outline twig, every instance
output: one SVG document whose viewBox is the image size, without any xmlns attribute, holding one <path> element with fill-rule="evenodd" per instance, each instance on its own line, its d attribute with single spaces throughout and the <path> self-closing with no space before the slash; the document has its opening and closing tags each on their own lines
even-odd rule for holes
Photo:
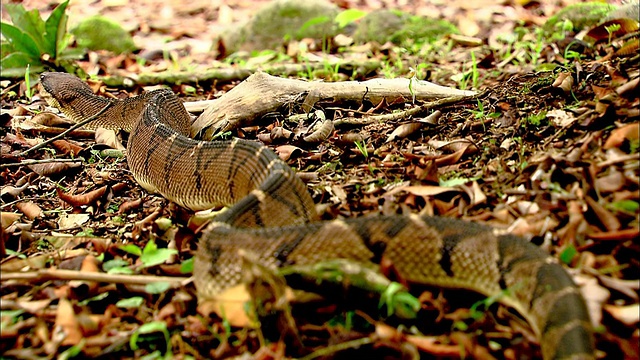
<svg viewBox="0 0 640 360">
<path fill-rule="evenodd" d="M 378 122 L 383 122 L 407 118 L 437 107 L 455 103 L 468 98 L 468 96 L 452 96 L 429 102 L 419 106 L 417 106 L 407 110 L 396 112 L 388 114 L 376 115 L 360 118 L 356 118 L 348 117 L 334 121 L 334 126 L 347 125 L 366 125 Z M 485 93 L 482 93 L 475 96 L 479 97 Z"/>
<path fill-rule="evenodd" d="M 99 112 L 80 122 L 74 125 L 65 131 L 56 136 L 45 141 L 39 144 L 16 155 L 17 156 L 24 156 L 30 152 L 41 148 L 63 137 L 67 134 L 74 130 L 83 126 L 95 120 L 110 108 L 114 103 L 113 101 L 109 101 Z"/>
<path fill-rule="evenodd" d="M 38 282 L 52 280 L 69 280 L 92 281 L 108 283 L 131 284 L 140 284 L 144 285 L 150 283 L 167 282 L 175 286 L 182 286 L 189 282 L 191 278 L 181 277 L 153 276 L 145 275 L 112 274 L 93 272 L 86 272 L 70 270 L 50 269 L 26 272 L 3 272 L 0 279 L 2 282 L 10 280 L 20 280 L 32 282 Z"/>
<path fill-rule="evenodd" d="M 79 158 L 77 159 L 54 159 L 32 160 L 25 160 L 21 162 L 16 163 L 0 164 L 0 170 L 6 168 L 16 166 L 24 166 L 40 164 L 50 163 L 54 163 L 77 162 L 83 162 L 85 158 Z"/>
</svg>

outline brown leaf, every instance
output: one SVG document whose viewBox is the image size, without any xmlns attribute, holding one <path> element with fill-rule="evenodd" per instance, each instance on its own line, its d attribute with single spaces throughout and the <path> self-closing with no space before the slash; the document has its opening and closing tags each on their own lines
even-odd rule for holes
<svg viewBox="0 0 640 360">
<path fill-rule="evenodd" d="M 65 140 L 57 140 L 52 143 L 52 144 L 60 154 L 65 155 L 71 154 L 76 156 L 79 152 L 83 150 L 83 148 L 79 146 L 69 142 Z"/>
<path fill-rule="evenodd" d="M 604 309 L 612 316 L 619 321 L 628 326 L 634 326 L 640 322 L 640 304 L 633 304 L 624 306 L 610 305 L 606 304 L 608 305 L 604 305 Z"/>
<path fill-rule="evenodd" d="M 630 141 L 636 140 L 639 138 L 640 128 L 640 123 L 637 122 L 625 125 L 612 131 L 609 137 L 605 143 L 603 147 L 605 149 L 616 148 L 621 146 L 625 141 L 625 140 Z"/>
<path fill-rule="evenodd" d="M 107 185 L 102 187 L 85 194 L 75 195 L 71 195 L 63 193 L 61 189 L 57 188 L 57 193 L 60 199 L 64 201 L 73 207 L 79 207 L 93 204 L 101 198 L 105 193 L 107 189 Z"/>
<path fill-rule="evenodd" d="M 288 160 L 293 156 L 299 156 L 301 155 L 303 151 L 301 148 L 291 145 L 283 145 L 282 146 L 278 146 L 275 150 L 278 155 L 283 161 L 287 161 Z"/>
<path fill-rule="evenodd" d="M 97 144 L 103 144 L 115 149 L 121 150 L 125 150 L 125 148 L 120 141 L 117 136 L 115 131 L 102 128 L 98 128 L 95 132 L 95 140 Z"/>
<path fill-rule="evenodd" d="M 615 39 L 621 36 L 638 30 L 638 21 L 633 19 L 625 18 L 618 19 L 614 19 L 601 24 L 595 27 L 588 31 L 586 35 L 598 41 L 602 40 Z M 612 25 L 619 25 L 619 29 L 612 32 Z"/>
<path fill-rule="evenodd" d="M 60 341 L 62 346 L 77 345 L 82 340 L 83 336 L 79 322 L 74 311 L 73 306 L 68 299 L 62 297 L 59 301 L 54 328 L 53 336 L 56 337 L 60 334 L 64 337 L 61 339 L 51 339 L 55 342 Z"/>
<path fill-rule="evenodd" d="M 44 126 L 51 127 L 68 127 L 75 124 L 75 123 L 67 119 L 59 117 L 55 114 L 48 112 L 43 112 L 34 116 L 31 120 L 32 123 Z"/>
<path fill-rule="evenodd" d="M 30 165 L 27 167 L 39 175 L 44 176 L 50 176 L 62 173 L 71 169 L 76 168 L 82 166 L 82 161 L 76 162 L 56 162 Z"/>
<path fill-rule="evenodd" d="M 397 139 L 404 138 L 408 136 L 421 128 L 423 124 L 419 122 L 413 122 L 398 126 L 387 138 L 385 142 L 389 142 Z"/>
<path fill-rule="evenodd" d="M 3 229 L 7 229 L 10 225 L 17 221 L 21 218 L 22 214 L 9 212 L 3 212 L 0 212 L 0 220 L 1 226 Z"/>
<path fill-rule="evenodd" d="M 118 210 L 118 214 L 123 214 L 128 212 L 133 209 L 138 209 L 142 204 L 142 200 L 143 199 L 139 198 L 138 199 L 125 201 L 119 206 Z"/>
<path fill-rule="evenodd" d="M 34 219 L 42 216 L 43 212 L 41 208 L 36 204 L 34 202 L 28 201 L 24 201 L 26 202 L 20 202 L 15 205 L 18 209 L 19 210 L 26 215 L 29 219 L 34 220 Z"/>
<path fill-rule="evenodd" d="M 617 217 L 610 212 L 593 199 L 588 196 L 585 199 L 587 203 L 591 209 L 595 214 L 604 227 L 609 231 L 614 231 L 619 229 L 621 225 Z"/>
</svg>

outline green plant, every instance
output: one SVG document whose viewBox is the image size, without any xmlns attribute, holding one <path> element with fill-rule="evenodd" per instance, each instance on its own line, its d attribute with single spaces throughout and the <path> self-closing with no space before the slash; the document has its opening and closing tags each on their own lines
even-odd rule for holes
<svg viewBox="0 0 640 360">
<path fill-rule="evenodd" d="M 607 31 L 608 35 L 608 44 L 611 44 L 613 34 L 621 29 L 621 25 L 619 24 L 612 24 L 608 26 L 605 26 L 605 30 Z"/>
<path fill-rule="evenodd" d="M 357 141 L 355 141 L 354 144 L 365 158 L 368 158 L 368 151 L 367 149 L 365 140 L 361 141 L 363 142 Z"/>
<path fill-rule="evenodd" d="M 38 9 L 27 11 L 19 4 L 8 4 L 4 6 L 14 25 L 2 22 L 0 28 L 3 39 L 1 44 L 2 52 L 2 58 L 0 62 L 0 70 L 3 77 L 19 78 L 28 73 L 38 73 L 44 71 L 47 67 L 58 68 L 70 68 L 73 60 L 80 58 L 83 54 L 82 50 L 76 50 L 67 49 L 71 36 L 66 32 L 67 18 L 65 12 L 68 2 L 67 0 L 56 7 L 46 20 L 41 19 Z"/>
</svg>

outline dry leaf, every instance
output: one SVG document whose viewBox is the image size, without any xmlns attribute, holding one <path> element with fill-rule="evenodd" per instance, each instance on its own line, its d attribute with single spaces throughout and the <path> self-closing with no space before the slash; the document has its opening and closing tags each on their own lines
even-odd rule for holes
<svg viewBox="0 0 640 360">
<path fill-rule="evenodd" d="M 70 205 L 75 208 L 89 205 L 93 204 L 101 198 L 103 197 L 107 189 L 107 185 L 102 187 L 85 194 L 75 195 L 64 194 L 60 188 L 56 189 L 59 198 Z"/>
<path fill-rule="evenodd" d="M 58 224 L 60 229 L 70 229 L 78 227 L 87 222 L 90 218 L 89 214 L 82 213 L 80 214 L 62 214 L 58 220 Z"/>
<path fill-rule="evenodd" d="M 62 297 L 59 301 L 53 333 L 53 337 L 62 336 L 64 337 L 61 339 L 51 339 L 55 342 L 61 340 L 61 346 L 77 345 L 82 340 L 83 336 L 79 322 L 74 311 L 73 306 L 68 299 Z"/>
<path fill-rule="evenodd" d="M 424 125 L 420 122 L 413 122 L 398 126 L 387 138 L 385 142 L 389 142 L 398 139 L 404 138 L 408 136 L 421 128 Z"/>
<path fill-rule="evenodd" d="M 588 205 L 608 231 L 613 231 L 618 230 L 621 226 L 620 222 L 616 216 L 602 206 L 596 201 L 589 196 L 588 195 L 585 199 Z"/>
<path fill-rule="evenodd" d="M 245 312 L 246 303 L 251 300 L 244 283 L 225 290 L 214 299 L 198 299 L 198 311 L 207 317 L 211 312 L 215 313 L 222 318 L 226 319 L 230 325 L 240 327 L 257 326 L 251 320 Z"/>
<path fill-rule="evenodd" d="M 97 144 L 103 144 L 108 146 L 114 149 L 121 150 L 125 150 L 125 148 L 120 141 L 117 136 L 115 131 L 107 129 L 102 128 L 98 128 L 95 132 L 95 140 Z"/>
<path fill-rule="evenodd" d="M 39 175 L 44 176 L 49 176 L 59 174 L 69 170 L 69 169 L 76 168 L 82 166 L 82 161 L 76 162 L 56 162 L 30 165 L 27 167 Z"/>
<path fill-rule="evenodd" d="M 76 145 L 65 140 L 57 140 L 52 143 L 52 144 L 61 155 L 67 155 L 69 154 L 76 155 L 81 151 L 84 149 L 80 146 Z"/>
<path fill-rule="evenodd" d="M 53 127 L 68 127 L 75 124 L 75 123 L 67 119 L 59 117 L 55 114 L 48 112 L 43 112 L 34 116 L 31 120 L 32 123 L 44 126 Z"/>
<path fill-rule="evenodd" d="M 30 220 L 34 220 L 34 219 L 42 216 L 43 212 L 41 208 L 36 204 L 34 202 L 28 201 L 24 201 L 26 202 L 20 202 L 15 205 L 18 209 L 19 210 L 27 216 Z"/>
<path fill-rule="evenodd" d="M 6 229 L 12 224 L 16 221 L 17 221 L 21 218 L 22 214 L 18 213 L 8 212 L 3 212 L 0 212 L 0 221 L 2 228 L 2 229 Z"/>
<path fill-rule="evenodd" d="M 623 143 L 624 145 L 625 140 L 629 141 L 638 140 L 640 131 L 640 123 L 637 122 L 625 125 L 612 131 L 609 137 L 602 148 L 607 149 L 620 147 Z"/>
<path fill-rule="evenodd" d="M 447 192 L 460 192 L 460 190 L 452 187 L 446 187 L 426 185 L 418 185 L 414 186 L 408 185 L 410 186 L 403 186 L 395 188 L 388 192 L 387 191 L 387 195 L 393 195 L 403 191 L 418 196 L 426 197 L 427 196 L 432 196 L 440 194 Z"/>
<path fill-rule="evenodd" d="M 301 155 L 303 151 L 301 148 L 291 145 L 283 145 L 282 146 L 278 146 L 275 150 L 278 155 L 283 161 L 287 161 L 288 160 L 293 156 L 299 156 Z"/>
<path fill-rule="evenodd" d="M 608 305 L 604 305 L 604 309 L 617 320 L 628 326 L 632 326 L 638 324 L 640 321 L 640 304 L 634 304 L 623 306 L 610 305 L 606 304 Z"/>
</svg>

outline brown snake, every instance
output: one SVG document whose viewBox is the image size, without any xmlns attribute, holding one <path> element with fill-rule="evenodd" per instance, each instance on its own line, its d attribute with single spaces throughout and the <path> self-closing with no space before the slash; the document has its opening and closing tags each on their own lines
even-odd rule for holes
<svg viewBox="0 0 640 360">
<path fill-rule="evenodd" d="M 111 107 L 90 126 L 127 130 L 130 134 L 127 147 L 129 167 L 138 183 L 149 192 L 158 193 L 181 206 L 195 210 L 222 206 L 231 206 L 204 230 L 196 256 L 194 275 L 199 301 L 214 298 L 220 291 L 241 282 L 241 263 L 236 250 L 244 249 L 257 255 L 262 264 L 275 268 L 292 264 L 304 265 L 337 258 L 347 259 L 367 264 L 385 262 L 396 276 L 408 284 L 420 284 L 473 290 L 488 296 L 503 294 L 500 301 L 515 308 L 527 319 L 540 340 L 544 359 L 594 359 L 594 343 L 588 311 L 579 290 L 555 259 L 524 239 L 511 235 L 500 235 L 493 228 L 453 219 L 416 216 L 369 217 L 317 222 L 313 202 L 305 186 L 286 163 L 260 143 L 240 139 L 205 142 L 188 138 L 191 119 L 179 99 L 169 90 L 158 90 L 124 100 L 109 100 L 95 95 L 83 81 L 72 75 L 61 73 L 42 73 L 41 92 L 48 102 L 77 122 L 95 114 L 111 101 Z"/>
</svg>

